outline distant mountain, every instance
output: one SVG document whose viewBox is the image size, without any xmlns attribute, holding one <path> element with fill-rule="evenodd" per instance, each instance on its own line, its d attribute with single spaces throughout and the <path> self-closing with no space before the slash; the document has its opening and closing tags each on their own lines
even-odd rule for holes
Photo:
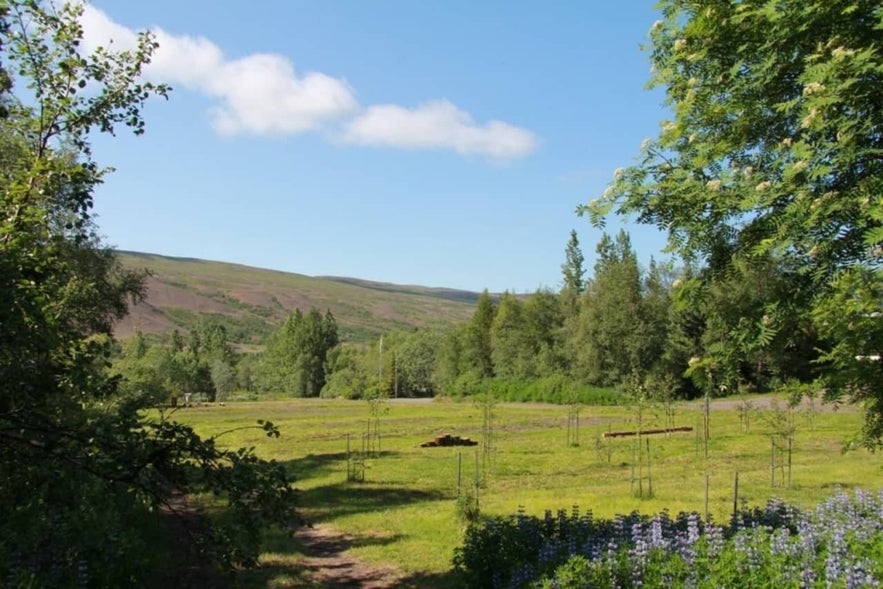
<svg viewBox="0 0 883 589">
<path fill-rule="evenodd" d="M 178 258 L 119 250 L 120 261 L 129 268 L 147 268 L 152 274 L 147 280 L 148 293 L 146 300 L 132 307 L 128 316 L 117 324 L 116 335 L 124 339 L 131 336 L 137 324 L 145 334 L 162 334 L 177 329 L 184 331 L 206 317 L 222 322 L 233 339 L 241 343 L 258 343 L 296 307 L 306 312 L 314 307 L 323 312 L 330 310 L 337 320 L 342 341 L 369 341 L 388 331 L 462 323 L 472 316 L 479 293 L 451 289 L 389 284 L 344 277 L 313 277 L 228 263 L 187 258 Z"/>
</svg>

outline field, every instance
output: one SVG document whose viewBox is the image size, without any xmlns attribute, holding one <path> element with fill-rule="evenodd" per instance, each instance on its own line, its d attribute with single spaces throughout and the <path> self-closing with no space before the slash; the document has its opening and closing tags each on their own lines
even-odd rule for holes
<svg viewBox="0 0 883 589">
<path fill-rule="evenodd" d="M 456 586 L 451 574 L 452 553 L 462 540 L 465 522 L 458 514 L 458 481 L 461 494 L 473 493 L 476 468 L 479 472 L 478 502 L 482 515 L 509 515 L 520 509 L 531 515 L 576 505 L 602 518 L 629 512 L 695 511 L 725 522 L 733 510 L 736 473 L 738 473 L 738 504 L 761 505 L 774 496 L 796 505 L 810 506 L 829 497 L 835 488 L 880 488 L 880 458 L 861 449 L 843 452 L 844 442 L 860 428 L 860 415 L 852 408 L 805 406 L 790 413 L 775 398 L 752 398 L 752 408 L 733 400 L 712 403 L 707 448 L 703 437 L 703 403 L 675 405 L 667 416 L 663 407 L 642 407 L 641 427 L 690 426 L 692 431 L 642 436 L 643 456 L 639 461 L 636 437 L 603 437 L 603 432 L 635 430 L 639 413 L 637 407 L 582 407 L 579 416 L 579 445 L 568 445 L 568 406 L 498 404 L 489 409 L 469 402 L 390 400 L 374 411 L 380 436 L 372 439 L 362 472 L 359 462 L 347 459 L 347 445 L 356 459 L 367 442 L 362 438 L 373 415 L 368 402 L 313 399 L 196 407 L 179 411 L 176 417 L 193 425 L 201 434 L 214 435 L 268 418 L 281 428 L 282 437 L 268 440 L 260 430 L 237 430 L 219 439 L 230 446 L 255 446 L 262 457 L 283 461 L 296 478 L 303 511 L 311 521 L 347 534 L 347 553 L 370 565 L 394 570 L 402 586 L 443 587 Z M 307 587 L 299 543 L 280 534 L 275 535 L 258 571 L 239 576 L 242 587 Z M 481 441 L 486 430 L 492 432 L 489 453 L 482 447 L 419 447 L 445 432 Z M 771 437 L 787 423 L 793 428 L 789 473 L 787 443 L 774 455 Z M 354 469 L 363 482 L 348 481 L 348 472 Z M 578 432 L 570 429 L 571 442 Z"/>
</svg>

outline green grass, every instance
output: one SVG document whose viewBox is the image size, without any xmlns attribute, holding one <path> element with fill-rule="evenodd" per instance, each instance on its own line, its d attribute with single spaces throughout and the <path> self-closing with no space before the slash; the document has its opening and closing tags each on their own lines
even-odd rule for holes
<svg viewBox="0 0 883 589">
<path fill-rule="evenodd" d="M 709 483 L 708 510 L 717 521 L 725 521 L 733 509 L 735 472 L 739 473 L 739 501 L 761 505 L 774 495 L 794 504 L 808 506 L 828 497 L 835 486 L 874 488 L 880 476 L 880 459 L 864 450 L 841 453 L 843 442 L 860 427 L 860 414 L 848 409 L 816 414 L 811 424 L 806 413 L 793 414 L 797 429 L 792 455 L 791 488 L 770 488 L 770 427 L 761 410 L 754 413 L 749 431 L 743 434 L 736 409 L 712 410 L 708 459 L 695 432 L 649 436 L 653 498 L 637 498 L 631 492 L 634 438 L 598 438 L 603 431 L 634 429 L 635 410 L 622 407 L 584 407 L 581 413 L 580 446 L 566 447 L 567 406 L 497 405 L 494 426 L 496 452 L 486 485 L 478 490 L 481 512 L 488 515 L 507 515 L 523 508 L 527 513 L 541 515 L 545 509 L 580 507 L 602 518 L 633 511 L 705 511 L 706 477 Z M 363 401 L 302 399 L 186 409 L 177 415 L 208 436 L 269 418 L 283 431 L 280 439 L 268 439 L 258 430 L 241 430 L 220 438 L 230 446 L 255 446 L 261 456 L 282 461 L 296 478 L 304 513 L 315 522 L 326 523 L 356 538 L 350 552 L 366 562 L 396 567 L 418 587 L 455 586 L 449 574 L 454 548 L 459 545 L 465 525 L 456 512 L 458 463 L 462 464 L 462 485 L 471 485 L 478 448 L 420 448 L 419 444 L 445 432 L 480 440 L 483 423 L 482 410 L 468 402 L 391 402 L 380 423 L 381 455 L 367 458 L 364 483 L 346 482 L 347 435 L 352 448 L 358 448 L 369 417 L 369 406 Z M 246 586 L 300 586 L 296 543 L 276 536 L 264 568 L 239 579 Z M 686 404 L 676 408 L 674 425 L 699 426 L 702 413 L 699 404 Z"/>
</svg>

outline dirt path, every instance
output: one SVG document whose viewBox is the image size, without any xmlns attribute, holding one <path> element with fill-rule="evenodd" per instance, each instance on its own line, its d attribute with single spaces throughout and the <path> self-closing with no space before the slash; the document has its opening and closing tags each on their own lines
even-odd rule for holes
<svg viewBox="0 0 883 589">
<path fill-rule="evenodd" d="M 156 584 L 167 589 L 190 589 L 196 587 L 203 589 L 226 589 L 230 586 L 229 579 L 209 565 L 201 553 L 195 538 L 205 527 L 205 523 L 191 501 L 183 494 L 175 491 L 161 511 L 161 515 L 165 530 L 176 559 L 162 575 Z"/>
<path fill-rule="evenodd" d="M 350 589 L 389 589 L 397 586 L 402 574 L 392 568 L 377 567 L 364 563 L 346 552 L 354 543 L 354 539 L 325 525 L 316 525 L 311 528 L 304 527 L 298 530 L 295 535 L 302 544 L 305 557 L 300 563 L 308 573 L 313 587 L 320 587 Z"/>
</svg>

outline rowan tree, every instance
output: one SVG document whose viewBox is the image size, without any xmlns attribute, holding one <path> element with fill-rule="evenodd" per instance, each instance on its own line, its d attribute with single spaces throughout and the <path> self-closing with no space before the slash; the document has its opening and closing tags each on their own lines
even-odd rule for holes
<svg viewBox="0 0 883 589">
<path fill-rule="evenodd" d="M 617 170 L 605 194 L 580 209 L 600 226 L 610 211 L 631 216 L 668 232 L 670 249 L 703 269 L 684 289 L 699 288 L 726 278 L 737 264 L 776 263 L 795 270 L 794 289 L 769 303 L 792 308 L 797 317 L 810 320 L 827 343 L 815 359 L 824 372 L 820 385 L 831 400 L 847 398 L 863 402 L 867 410 L 863 441 L 877 447 L 883 436 L 883 364 L 878 360 L 883 344 L 881 260 L 883 256 L 883 110 L 880 89 L 883 78 L 883 13 L 877 0 L 745 0 L 733 3 L 714 0 L 661 0 L 662 19 L 652 26 L 648 48 L 654 73 L 649 86 L 665 88 L 671 119 L 662 121 L 659 135 L 645 142 L 637 164 Z"/>
</svg>

